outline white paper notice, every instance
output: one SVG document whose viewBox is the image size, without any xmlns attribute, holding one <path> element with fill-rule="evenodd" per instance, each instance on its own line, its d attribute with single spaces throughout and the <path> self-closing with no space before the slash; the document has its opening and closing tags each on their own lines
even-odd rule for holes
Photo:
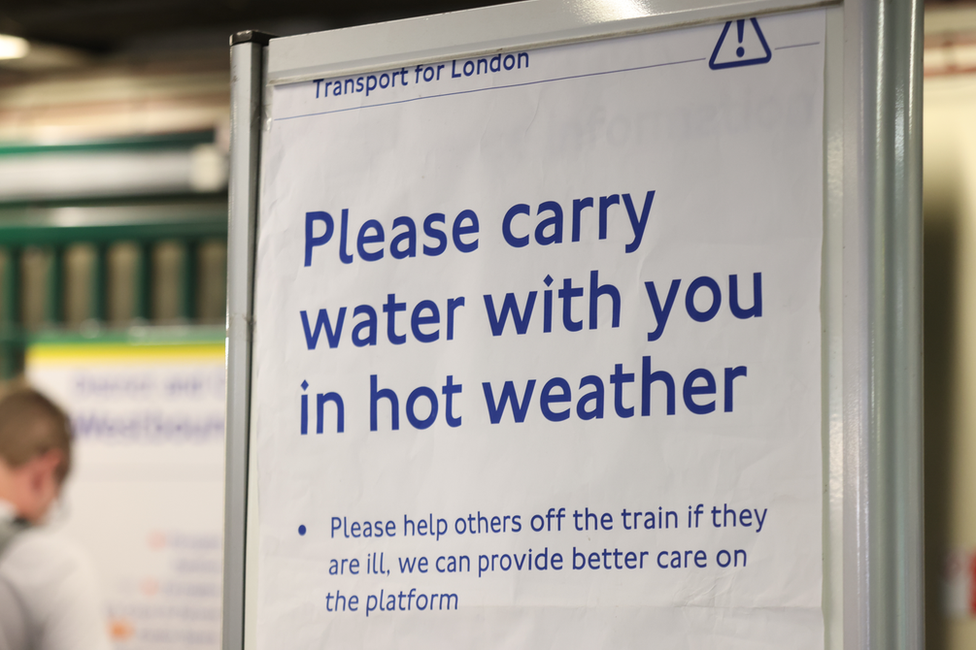
<svg viewBox="0 0 976 650">
<path fill-rule="evenodd" d="M 259 487 L 258 647 L 338 648 L 822 648 L 820 280 L 821 275 L 824 12 L 814 11 L 560 47 L 442 62 L 275 88 L 263 159 L 257 274 L 253 400 Z"/>
</svg>

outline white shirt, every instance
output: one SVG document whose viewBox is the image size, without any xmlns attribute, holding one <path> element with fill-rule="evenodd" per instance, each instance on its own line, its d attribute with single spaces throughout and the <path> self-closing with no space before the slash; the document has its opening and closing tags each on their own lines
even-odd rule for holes
<svg viewBox="0 0 976 650">
<path fill-rule="evenodd" d="M 31 528 L 14 537 L 0 559 L 0 650 L 110 650 L 106 618 L 94 573 L 82 552 L 64 539 L 41 528 Z M 0 517 L 11 521 L 16 513 L 10 504 L 0 499 Z"/>
</svg>

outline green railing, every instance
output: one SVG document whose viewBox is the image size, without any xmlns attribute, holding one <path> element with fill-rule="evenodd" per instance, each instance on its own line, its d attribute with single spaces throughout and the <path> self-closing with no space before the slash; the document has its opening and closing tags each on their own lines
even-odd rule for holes
<svg viewBox="0 0 976 650">
<path fill-rule="evenodd" d="M 187 132 L 139 135 L 113 138 L 105 138 L 94 140 L 59 143 L 39 144 L 26 142 L 22 143 L 0 143 L 0 156 L 44 155 L 65 153 L 82 154 L 105 152 L 166 150 L 183 149 L 199 144 L 209 144 L 214 142 L 215 135 L 213 129 Z"/>
<path fill-rule="evenodd" d="M 94 248 L 91 276 L 89 319 L 85 322 L 88 329 L 98 329 L 107 325 L 108 251 L 114 244 L 129 242 L 137 247 L 135 269 L 132 323 L 153 324 L 152 303 L 154 287 L 152 253 L 154 247 L 164 241 L 178 241 L 183 247 L 179 287 L 179 319 L 191 324 L 197 321 L 197 295 L 199 246 L 207 240 L 227 240 L 227 199 L 220 196 L 203 199 L 164 202 L 157 200 L 141 203 L 42 207 L 14 206 L 0 209 L 0 247 L 5 253 L 0 300 L 0 375 L 7 379 L 22 370 L 23 354 L 30 332 L 25 325 L 23 309 L 24 293 L 23 256 L 26 249 L 37 246 L 51 254 L 44 289 L 44 316 L 38 330 L 65 330 L 65 258 L 68 248 L 78 244 L 88 244 Z"/>
</svg>

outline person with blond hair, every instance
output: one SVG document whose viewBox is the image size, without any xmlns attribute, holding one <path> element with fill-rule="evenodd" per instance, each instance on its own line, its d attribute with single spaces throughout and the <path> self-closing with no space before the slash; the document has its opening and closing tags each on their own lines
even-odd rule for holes
<svg viewBox="0 0 976 650">
<path fill-rule="evenodd" d="M 42 527 L 59 495 L 72 463 L 70 421 L 61 409 L 40 393 L 27 387 L 18 387 L 0 398 L 0 650 L 109 650 L 109 643 L 94 574 L 82 553 L 66 541 Z"/>
</svg>

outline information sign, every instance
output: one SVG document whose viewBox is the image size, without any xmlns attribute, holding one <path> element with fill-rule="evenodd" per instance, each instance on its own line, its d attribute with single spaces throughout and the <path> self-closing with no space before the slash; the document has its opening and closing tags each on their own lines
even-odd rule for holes
<svg viewBox="0 0 976 650">
<path fill-rule="evenodd" d="M 821 270 L 823 221 L 824 9 L 546 48 L 508 51 L 274 86 L 263 147 L 255 286 L 252 404 L 258 491 L 257 647 L 570 648 L 663 646 L 822 648 Z"/>
</svg>

